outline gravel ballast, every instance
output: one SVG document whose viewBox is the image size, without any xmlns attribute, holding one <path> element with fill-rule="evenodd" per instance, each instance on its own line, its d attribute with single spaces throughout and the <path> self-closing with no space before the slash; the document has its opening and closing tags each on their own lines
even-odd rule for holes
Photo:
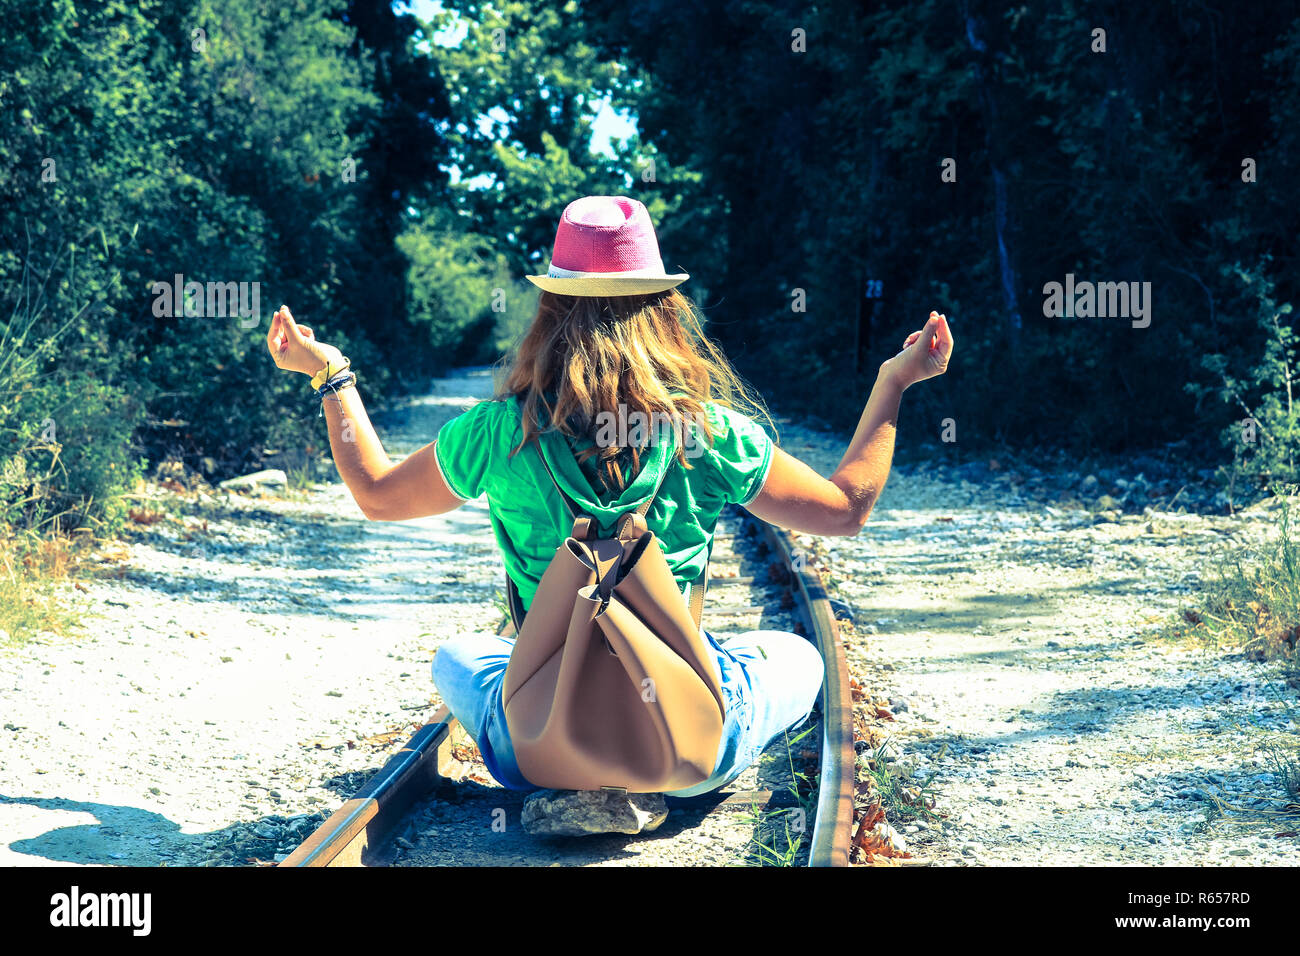
<svg viewBox="0 0 1300 956">
<path fill-rule="evenodd" d="M 85 634 L 36 640 L 0 650 L 0 865 L 254 865 L 280 859 L 399 746 L 439 703 L 428 671 L 436 646 L 451 633 L 494 630 L 501 618 L 502 573 L 483 500 L 434 518 L 398 523 L 368 522 L 338 481 L 285 497 L 151 490 L 163 519 L 137 528 L 97 576 L 65 588 L 64 599 L 85 610 Z M 1296 819 L 1249 825 L 1232 813 L 1207 823 L 1214 799 L 1257 811 L 1278 806 L 1279 782 L 1260 745 L 1270 734 L 1295 735 L 1295 691 L 1277 686 L 1237 649 L 1177 645 L 1154 637 L 1154 626 L 1192 598 L 1211 557 L 1228 544 L 1257 540 L 1276 526 L 1276 513 L 1261 509 L 1229 517 L 1162 511 L 1123 513 L 1108 482 L 1062 473 L 1056 482 L 1091 496 L 1035 498 L 1003 474 L 974 474 L 938 467 L 896 469 L 870 522 L 856 539 L 822 539 L 833 594 L 854 621 L 845 632 L 851 666 L 875 698 L 894 701 L 890 733 L 900 772 L 932 780 L 943 822 L 895 821 L 913 856 L 938 864 L 1294 864 Z M 379 426 L 395 458 L 430 441 L 441 423 L 491 387 L 488 375 L 477 371 L 437 381 L 432 392 Z M 618 837 L 623 862 L 676 862 L 656 849 L 669 834 L 702 843 L 710 862 L 736 862 L 710 827 L 734 825 L 714 812 L 697 824 L 671 815 L 652 840 Z M 844 438 L 786 423 L 781 434 L 785 448 L 828 475 L 843 454 Z M 610 862 L 592 842 L 587 862 Z"/>
</svg>

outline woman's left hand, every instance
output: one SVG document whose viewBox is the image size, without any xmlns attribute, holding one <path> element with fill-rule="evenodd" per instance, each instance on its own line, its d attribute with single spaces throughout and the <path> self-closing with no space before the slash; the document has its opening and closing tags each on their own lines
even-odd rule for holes
<svg viewBox="0 0 1300 956">
<path fill-rule="evenodd" d="M 912 333 L 906 338 L 902 351 L 882 364 L 882 371 L 887 371 L 900 388 L 905 389 L 918 382 L 944 374 L 947 370 L 953 349 L 953 339 L 945 316 L 932 311 L 924 328 Z"/>
<path fill-rule="evenodd" d="M 343 356 L 339 349 L 316 340 L 312 328 L 296 324 L 287 306 L 282 306 L 273 317 L 268 335 L 267 344 L 275 363 L 279 368 L 314 376 L 329 364 L 336 367 L 343 364 Z"/>
</svg>

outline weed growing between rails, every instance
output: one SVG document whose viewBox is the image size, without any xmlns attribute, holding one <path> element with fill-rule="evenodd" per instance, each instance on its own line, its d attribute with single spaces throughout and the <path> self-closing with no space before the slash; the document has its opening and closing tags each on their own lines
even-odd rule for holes
<svg viewBox="0 0 1300 956">
<path fill-rule="evenodd" d="M 936 798 L 941 793 L 932 786 L 935 770 L 921 783 L 911 781 L 911 767 L 899 762 L 904 749 L 892 741 L 886 727 L 895 720 L 888 701 L 867 690 L 866 680 L 850 675 L 856 757 L 854 775 L 853 837 L 850 847 L 850 863 L 860 865 L 902 865 L 928 862 L 914 857 L 898 828 L 911 821 L 944 821 L 947 815 L 936 810 Z M 841 587 L 842 573 L 837 574 L 830 553 L 821 539 L 814 539 L 804 553 L 817 570 L 834 604 L 846 609 L 852 606 Z M 868 635 L 858 632 L 850 613 L 836 612 L 842 639 L 847 645 L 866 641 Z M 935 758 L 939 761 L 947 751 L 946 743 Z"/>
<path fill-rule="evenodd" d="M 814 722 L 791 740 L 788 729 L 784 734 L 790 784 L 785 789 L 793 799 L 794 806 L 761 811 L 754 802 L 742 820 L 754 827 L 755 835 L 751 838 L 752 852 L 746 863 L 756 866 L 792 867 L 797 865 L 811 835 L 811 822 L 815 820 L 820 772 L 807 772 L 817 760 L 817 752 L 806 747 L 799 750 L 799 769 L 796 768 L 795 755 L 791 748 L 817 729 L 819 724 Z"/>
</svg>

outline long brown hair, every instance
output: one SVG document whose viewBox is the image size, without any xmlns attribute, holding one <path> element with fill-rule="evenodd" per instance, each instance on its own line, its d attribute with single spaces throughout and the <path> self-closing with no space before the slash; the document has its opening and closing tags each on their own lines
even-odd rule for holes
<svg viewBox="0 0 1300 956">
<path fill-rule="evenodd" d="M 759 396 L 740 378 L 718 346 L 704 335 L 692 301 L 674 288 L 663 292 L 638 296 L 580 297 L 541 292 L 535 317 L 512 355 L 502 360 L 508 370 L 495 396 L 499 400 L 514 396 L 521 406 L 523 438 L 511 452 L 512 458 L 540 433 L 539 410 L 545 410 L 544 421 L 571 438 L 593 440 L 599 413 L 640 412 L 652 423 L 666 418 L 675 427 L 677 459 L 689 469 L 682 431 L 687 421 L 699 422 L 710 446 L 714 440 L 703 406 L 708 400 L 773 424 Z M 597 456 L 597 473 L 610 488 L 624 487 L 621 465 L 630 461 L 633 475 L 641 470 L 640 447 L 593 444 L 577 453 L 581 461 Z"/>
</svg>

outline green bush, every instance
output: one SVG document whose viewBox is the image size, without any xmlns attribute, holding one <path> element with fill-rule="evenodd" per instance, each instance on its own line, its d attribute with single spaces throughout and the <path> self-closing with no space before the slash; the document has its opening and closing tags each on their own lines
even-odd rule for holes
<svg viewBox="0 0 1300 956">
<path fill-rule="evenodd" d="M 527 327 L 535 311 L 538 290 L 528 282 L 512 276 L 506 255 L 491 251 L 491 242 L 472 234 L 461 234 L 437 222 L 418 222 L 398 238 L 398 246 L 409 262 L 407 278 L 409 315 L 434 346 L 440 364 L 429 371 L 441 373 L 450 365 L 490 363 L 510 348 Z"/>
<path fill-rule="evenodd" d="M 70 319 L 55 327 L 47 317 L 43 283 L 35 283 L 29 268 L 14 289 L 0 290 L 7 317 L 0 329 L 0 524 L 29 531 L 65 530 L 93 523 L 115 531 L 126 513 L 120 494 L 131 489 L 142 473 L 143 461 L 136 453 L 132 436 L 144 413 L 141 403 L 132 395 L 105 384 L 91 367 L 65 361 L 61 346 L 87 309 L 77 310 Z"/>
<path fill-rule="evenodd" d="M 1187 390 L 1200 396 L 1215 394 L 1241 416 L 1221 431 L 1221 441 L 1233 458 L 1217 470 L 1232 499 L 1239 486 L 1249 498 L 1266 492 L 1273 482 L 1293 483 L 1300 480 L 1300 400 L 1296 348 L 1297 340 L 1291 303 L 1276 303 L 1273 282 L 1265 273 L 1266 265 L 1248 270 L 1238 265 L 1224 271 L 1238 277 L 1248 306 L 1253 305 L 1259 337 L 1250 344 L 1255 355 L 1262 345 L 1262 357 L 1239 378 L 1229 372 L 1231 360 L 1221 353 L 1203 357 L 1201 364 L 1223 383 L 1216 387 L 1190 384 Z"/>
</svg>

